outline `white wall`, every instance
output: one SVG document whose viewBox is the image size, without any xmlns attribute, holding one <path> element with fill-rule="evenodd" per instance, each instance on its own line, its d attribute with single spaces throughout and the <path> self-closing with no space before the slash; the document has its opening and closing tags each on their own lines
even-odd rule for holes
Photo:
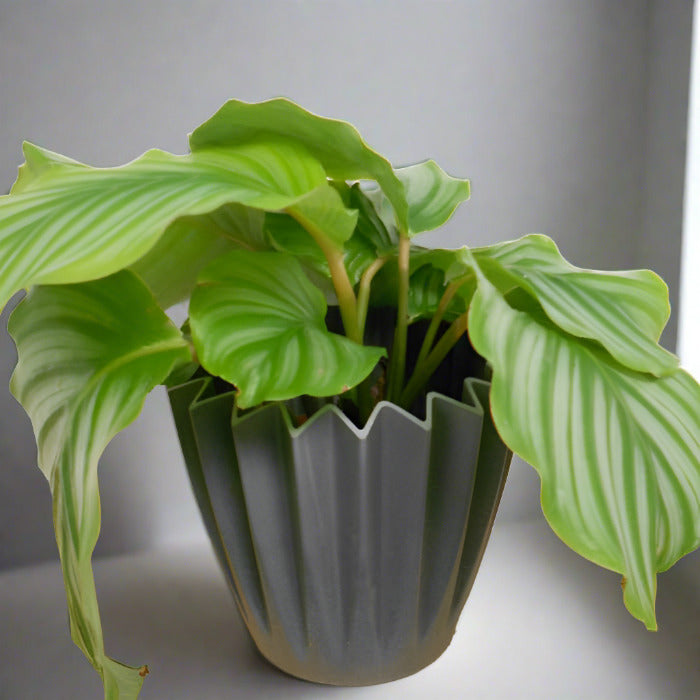
<svg viewBox="0 0 700 700">
<path fill-rule="evenodd" d="M 121 164 L 153 145 L 180 153 L 186 149 L 185 135 L 231 96 L 254 101 L 282 94 L 317 112 L 353 121 L 371 144 L 399 165 L 432 156 L 450 172 L 472 178 L 473 196 L 443 232 L 425 239 L 435 245 L 483 244 L 536 231 L 552 235 L 570 259 L 581 266 L 615 268 L 654 263 L 679 246 L 680 229 L 675 218 L 668 227 L 645 226 L 663 203 L 650 202 L 646 157 L 658 142 L 648 129 L 670 128 L 681 149 L 685 132 L 684 57 L 691 3 L 678 0 L 650 3 L 633 0 L 466 0 L 462 2 L 394 0 L 270 0 L 266 2 L 64 1 L 0 2 L 0 190 L 7 190 L 15 177 L 23 137 L 93 165 Z M 98 552 L 113 552 L 202 535 L 162 391 L 149 398 L 142 418 L 110 445 L 101 465 L 103 532 Z M 5 391 L 0 392 L 0 567 L 54 556 L 48 488 L 36 468 L 29 421 Z M 526 517 L 538 511 L 538 484 L 533 472 L 519 461 L 513 465 L 501 517 Z M 651 74 L 660 91 L 671 73 L 680 88 L 656 121 Z M 15 356 L 4 330 L 0 336 L 0 386 L 6 386 Z M 669 41 L 678 43 L 660 64 L 654 59 Z M 677 285 L 677 260 L 670 254 L 671 286 Z M 677 148 L 669 157 L 673 168 L 683 156 Z M 679 36 L 656 30 L 669 24 Z"/>
<path fill-rule="evenodd" d="M 678 352 L 682 363 L 695 377 L 700 377 L 700 276 L 697 271 L 700 267 L 700 13 L 696 13 L 693 20 L 692 67 L 688 131 L 687 161 L 682 256 L 681 287 L 681 297 Z"/>
</svg>

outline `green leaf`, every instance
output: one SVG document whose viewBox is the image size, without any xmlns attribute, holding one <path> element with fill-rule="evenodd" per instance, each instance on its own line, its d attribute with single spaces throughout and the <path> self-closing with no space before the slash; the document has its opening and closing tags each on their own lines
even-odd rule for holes
<svg viewBox="0 0 700 700">
<path fill-rule="evenodd" d="M 105 279 L 73 285 L 33 288 L 12 314 L 8 326 L 18 350 L 18 362 L 11 380 L 11 390 L 32 420 L 38 448 L 38 463 L 50 483 L 53 501 L 54 525 L 66 588 L 72 639 L 103 677 L 106 698 L 135 699 L 147 670 L 124 666 L 106 657 L 90 559 L 100 530 L 100 508 L 97 474 L 98 459 L 111 438 L 136 418 L 148 392 L 162 381 L 176 365 L 187 362 L 191 355 L 180 333 L 168 320 L 144 285 L 131 272 L 123 271 Z"/>
<path fill-rule="evenodd" d="M 197 216 L 184 216 L 172 223 L 151 250 L 129 268 L 137 273 L 145 282 L 163 309 L 189 297 L 195 286 L 198 274 L 211 260 L 232 250 L 240 248 L 263 250 L 271 247 L 263 231 L 264 211 L 237 204 L 227 204 L 212 212 Z"/>
<path fill-rule="evenodd" d="M 444 315 L 444 320 L 451 321 L 466 311 L 476 286 L 475 276 L 471 264 L 467 259 L 469 254 L 467 248 L 455 249 L 430 249 L 412 246 L 410 256 L 410 268 L 408 310 L 409 322 L 432 317 L 436 312 L 449 283 L 462 281 Z M 389 264 L 384 266 L 375 279 L 372 290 L 372 305 L 378 306 L 395 304 L 398 279 L 396 254 Z"/>
<path fill-rule="evenodd" d="M 656 572 L 667 570 L 678 558 L 700 546 L 700 386 L 686 373 L 678 369 L 661 379 L 625 368 L 594 343 L 569 335 L 552 324 L 530 300 L 523 310 L 514 309 L 480 272 L 479 286 L 469 312 L 469 333 L 472 344 L 492 365 L 491 410 L 498 431 L 507 445 L 535 467 L 542 479 L 541 505 L 549 523 L 562 540 L 587 559 L 625 575 L 624 598 L 627 609 L 650 629 L 656 629 L 655 611 Z"/>
<path fill-rule="evenodd" d="M 326 181 L 326 175 L 319 163 L 300 146 L 287 143 L 255 141 L 236 148 L 202 150 L 193 155 L 177 156 L 155 150 L 122 167 L 101 169 L 91 168 L 29 145 L 24 147 L 28 158 L 12 194 L 0 198 L 0 309 L 18 289 L 35 284 L 66 284 L 106 276 L 132 264 L 150 250 L 168 226 L 180 216 L 202 214 L 231 201 L 262 209 L 284 209 Z"/>
<path fill-rule="evenodd" d="M 301 395 L 326 396 L 338 394 L 356 385 L 368 375 L 385 352 L 382 348 L 360 346 L 344 337 L 330 332 L 325 327 L 326 302 L 322 294 L 305 276 L 298 261 L 290 255 L 276 252 L 256 253 L 240 250 L 215 261 L 202 272 L 190 304 L 190 322 L 196 350 L 202 366 L 212 374 L 222 377 L 238 388 L 237 404 L 243 408 L 272 400 L 282 400 Z"/>
<path fill-rule="evenodd" d="M 422 163 L 396 169 L 395 173 L 403 185 L 408 206 L 408 234 L 412 236 L 422 232 L 433 230 L 444 224 L 451 216 L 458 205 L 470 197 L 470 184 L 468 180 L 451 177 L 446 173 L 431 159 Z M 391 221 L 386 199 L 378 190 L 370 191 L 367 194 L 373 202 L 379 216 L 389 229 Z"/>
<path fill-rule="evenodd" d="M 288 214 L 266 213 L 264 227 L 273 249 L 279 252 L 287 253 L 297 258 L 305 265 L 311 268 L 317 273 L 330 279 L 330 273 L 328 263 L 320 247 L 301 224 Z"/>
<path fill-rule="evenodd" d="M 396 253 L 398 245 L 398 237 L 390 233 L 377 213 L 372 203 L 361 189 L 360 185 L 356 183 L 350 187 L 346 187 L 348 201 L 350 206 L 357 210 L 358 214 L 357 224 L 352 236 L 345 243 L 344 261 L 350 278 L 353 284 L 359 281 L 366 269 L 379 257 L 387 257 Z"/>
<path fill-rule="evenodd" d="M 284 98 L 277 98 L 265 102 L 252 104 L 230 99 L 209 119 L 190 135 L 190 146 L 193 151 L 218 146 L 238 145 L 263 136 L 270 136 L 288 138 L 300 143 L 316 158 L 321 162 L 330 178 L 341 180 L 375 179 L 395 209 L 400 228 L 407 229 L 407 206 L 403 186 L 395 174 L 389 162 L 366 144 L 357 130 L 348 122 L 320 117 L 305 110 L 296 104 Z"/>
<path fill-rule="evenodd" d="M 301 224 L 307 233 L 318 243 L 322 250 L 342 250 L 346 241 L 351 237 L 357 223 L 358 211 L 346 208 L 342 199 L 336 188 L 326 183 L 286 208 L 290 215 Z"/>
<path fill-rule="evenodd" d="M 361 191 L 358 184 L 349 186 L 344 183 L 332 183 L 332 187 L 337 190 L 346 208 L 353 211 L 354 229 L 351 236 L 344 241 L 343 259 L 351 284 L 356 285 L 366 268 L 380 256 L 391 254 L 396 249 L 397 240 L 392 238 L 377 215 L 372 204 Z M 328 263 L 320 247 L 302 226 L 289 215 L 268 213 L 265 218 L 265 229 L 274 248 L 282 252 L 288 252 L 301 260 L 303 264 L 314 270 L 318 274 L 330 279 Z"/>
<path fill-rule="evenodd" d="M 646 270 L 605 272 L 575 268 L 563 258 L 552 240 L 542 235 L 529 235 L 521 239 L 471 251 L 488 277 L 503 289 L 517 283 L 536 299 L 553 322 L 568 333 L 600 342 L 621 364 L 632 369 L 659 375 L 673 371 L 678 365 L 678 359 L 656 343 L 666 323 L 670 310 L 666 285 L 656 274 Z"/>
<path fill-rule="evenodd" d="M 458 205 L 470 197 L 470 184 L 468 180 L 455 178 L 447 175 L 432 159 L 422 163 L 402 168 L 396 169 L 397 176 L 404 186 L 409 208 L 408 217 L 410 234 L 412 235 L 435 229 L 444 224 L 452 215 Z"/>
</svg>

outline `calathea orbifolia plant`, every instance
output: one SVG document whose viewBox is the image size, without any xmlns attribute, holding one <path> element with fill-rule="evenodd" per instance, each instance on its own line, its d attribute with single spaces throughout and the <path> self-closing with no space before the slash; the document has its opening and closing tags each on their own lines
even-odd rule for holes
<svg viewBox="0 0 700 700">
<path fill-rule="evenodd" d="M 159 384 L 187 379 L 198 367 L 235 385 L 239 408 L 301 396 L 335 397 L 356 420 L 363 423 L 381 398 L 409 408 L 441 361 L 463 334 L 492 367 L 491 411 L 504 442 L 536 468 L 542 479 L 542 508 L 556 534 L 581 555 L 624 576 L 624 601 L 632 615 L 654 630 L 656 575 L 700 544 L 700 388 L 657 341 L 669 314 L 666 286 L 649 271 L 597 272 L 571 267 L 546 236 L 534 235 L 488 247 L 438 251 L 414 246 L 413 236 L 440 226 L 469 194 L 469 182 L 449 177 L 432 161 L 398 169 L 366 145 L 351 125 L 313 115 L 279 98 L 258 105 L 231 101 L 190 136 L 191 154 L 180 156 L 154 150 L 121 167 L 96 169 L 25 143 L 25 161 L 10 195 L 0 198 L 0 308 L 21 288 L 28 291 L 8 323 L 19 353 L 10 388 L 30 416 L 37 439 L 39 464 L 51 486 L 56 534 L 68 599 L 72 637 L 104 679 L 106 697 L 136 698 L 147 669 L 122 666 L 105 655 L 90 558 L 99 532 L 98 458 L 111 438 L 137 417 L 146 394 Z M 369 307 L 388 304 L 395 306 L 395 334 L 391 349 L 363 344 Z M 407 327 L 420 319 L 430 320 L 414 370 L 406 371 Z M 189 321 L 180 331 L 163 310 L 189 299 Z M 329 332 L 325 320 L 329 301 L 338 308 L 345 335 Z"/>
</svg>

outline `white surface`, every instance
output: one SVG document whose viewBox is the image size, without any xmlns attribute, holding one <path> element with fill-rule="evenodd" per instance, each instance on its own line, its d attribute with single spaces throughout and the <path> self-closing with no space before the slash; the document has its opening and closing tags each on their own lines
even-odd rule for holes
<svg viewBox="0 0 700 700">
<path fill-rule="evenodd" d="M 595 567 L 564 548 L 542 521 L 519 523 L 497 522 L 480 572 L 450 648 L 439 660 L 415 676 L 388 684 L 363 688 L 332 688 L 299 681 L 274 670 L 256 654 L 238 618 L 231 597 L 208 549 L 160 551 L 99 561 L 96 570 L 108 651 L 121 660 L 149 664 L 151 671 L 141 696 L 142 700 L 306 699 L 337 698 L 342 700 L 506 699 L 687 700 L 700 697 L 700 583 L 697 577 L 698 552 L 659 578 L 658 612 L 660 632 L 650 633 L 628 615 L 622 605 L 618 576 Z M 50 698 L 54 700 L 88 700 L 102 697 L 98 677 L 68 639 L 62 584 L 58 568 L 51 563 L 0 575 L 0 699 Z"/>
</svg>

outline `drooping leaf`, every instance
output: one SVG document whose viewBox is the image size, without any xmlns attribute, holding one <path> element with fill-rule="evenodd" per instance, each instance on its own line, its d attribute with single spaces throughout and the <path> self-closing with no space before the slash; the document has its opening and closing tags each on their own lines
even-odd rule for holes
<svg viewBox="0 0 700 700">
<path fill-rule="evenodd" d="M 681 557 L 700 545 L 700 388 L 688 374 L 678 369 L 661 379 L 625 368 L 596 344 L 565 333 L 554 325 L 530 299 L 519 309 L 513 308 L 480 272 L 479 286 L 469 312 L 469 333 L 472 344 L 492 365 L 491 410 L 497 429 L 507 445 L 535 467 L 542 479 L 542 509 L 553 529 L 571 548 L 600 565 L 624 574 L 624 600 L 629 611 L 650 629 L 656 629 L 655 611 L 656 573 L 665 570 Z"/>
<path fill-rule="evenodd" d="M 267 241 L 263 228 L 265 212 L 238 204 L 227 204 L 212 212 L 196 216 L 185 216 L 178 219 L 169 226 L 153 248 L 144 256 L 135 262 L 130 268 L 144 280 L 163 309 L 189 297 L 201 269 L 217 257 L 237 248 L 260 250 L 271 249 L 271 244 Z"/>
<path fill-rule="evenodd" d="M 408 234 L 412 236 L 422 232 L 433 230 L 444 224 L 452 215 L 458 205 L 470 197 L 470 184 L 468 180 L 451 177 L 446 173 L 431 159 L 422 163 L 396 169 L 395 173 L 403 185 L 408 206 Z M 377 190 L 370 190 L 367 194 L 373 202 L 376 210 L 387 228 L 391 228 L 391 216 L 384 193 Z"/>
<path fill-rule="evenodd" d="M 368 146 L 354 126 L 344 121 L 326 118 L 310 113 L 287 99 L 279 98 L 255 104 L 235 100 L 230 100 L 190 135 L 190 147 L 195 151 L 216 146 L 238 145 L 263 136 L 272 136 L 291 139 L 302 144 L 315 157 L 320 161 L 330 177 L 339 180 L 373 179 L 377 181 L 396 212 L 399 225 L 404 230 L 408 225 L 406 200 L 403 187 L 388 161 Z"/>
<path fill-rule="evenodd" d="M 368 375 L 384 353 L 382 348 L 364 347 L 327 330 L 324 321 L 327 308 L 323 294 L 307 280 L 296 258 L 279 252 L 258 253 L 239 250 L 215 261 L 202 272 L 190 303 L 190 323 L 199 360 L 204 368 L 234 384 L 238 390 L 237 404 L 241 407 L 248 407 L 270 400 L 282 400 L 301 395 L 326 396 L 338 394 L 356 385 Z"/>
<path fill-rule="evenodd" d="M 190 353 L 180 333 L 158 307 L 150 293 L 134 274 L 123 270 L 108 278 L 74 285 L 39 287 L 32 289 L 10 317 L 9 329 L 18 349 L 18 363 L 11 380 L 11 390 L 31 418 L 38 445 L 38 463 L 50 483 L 53 501 L 54 524 L 66 589 L 72 638 L 103 678 L 106 698 L 124 700 L 136 697 L 148 670 L 124 666 L 106 656 L 90 559 L 100 530 L 100 509 L 97 474 L 98 459 L 111 438 L 136 418 L 148 392 L 165 378 L 176 365 L 189 361 Z"/>
<path fill-rule="evenodd" d="M 180 216 L 198 214 L 213 210 L 227 202 L 236 202 L 260 209 L 284 209 L 326 181 L 326 175 L 320 164 L 301 147 L 293 144 L 256 141 L 234 148 L 201 150 L 192 155 L 176 156 L 157 150 L 150 151 L 131 163 L 117 168 L 91 168 L 29 145 L 25 146 L 27 159 L 12 194 L 0 198 L 0 309 L 15 291 L 33 284 L 63 284 L 83 281 L 108 275 L 135 262 L 152 248 L 167 227 Z"/>
<path fill-rule="evenodd" d="M 509 276 L 504 285 L 517 284 L 534 296 L 554 323 L 570 334 L 598 341 L 620 362 L 629 368 L 658 375 L 673 371 L 678 365 L 677 358 L 657 344 L 670 312 L 667 287 L 658 276 L 647 270 L 605 272 L 575 268 L 563 258 L 552 240 L 542 235 L 530 235 L 517 240 L 473 250 L 473 254 L 493 281 L 497 283 L 500 274 Z"/>
</svg>

